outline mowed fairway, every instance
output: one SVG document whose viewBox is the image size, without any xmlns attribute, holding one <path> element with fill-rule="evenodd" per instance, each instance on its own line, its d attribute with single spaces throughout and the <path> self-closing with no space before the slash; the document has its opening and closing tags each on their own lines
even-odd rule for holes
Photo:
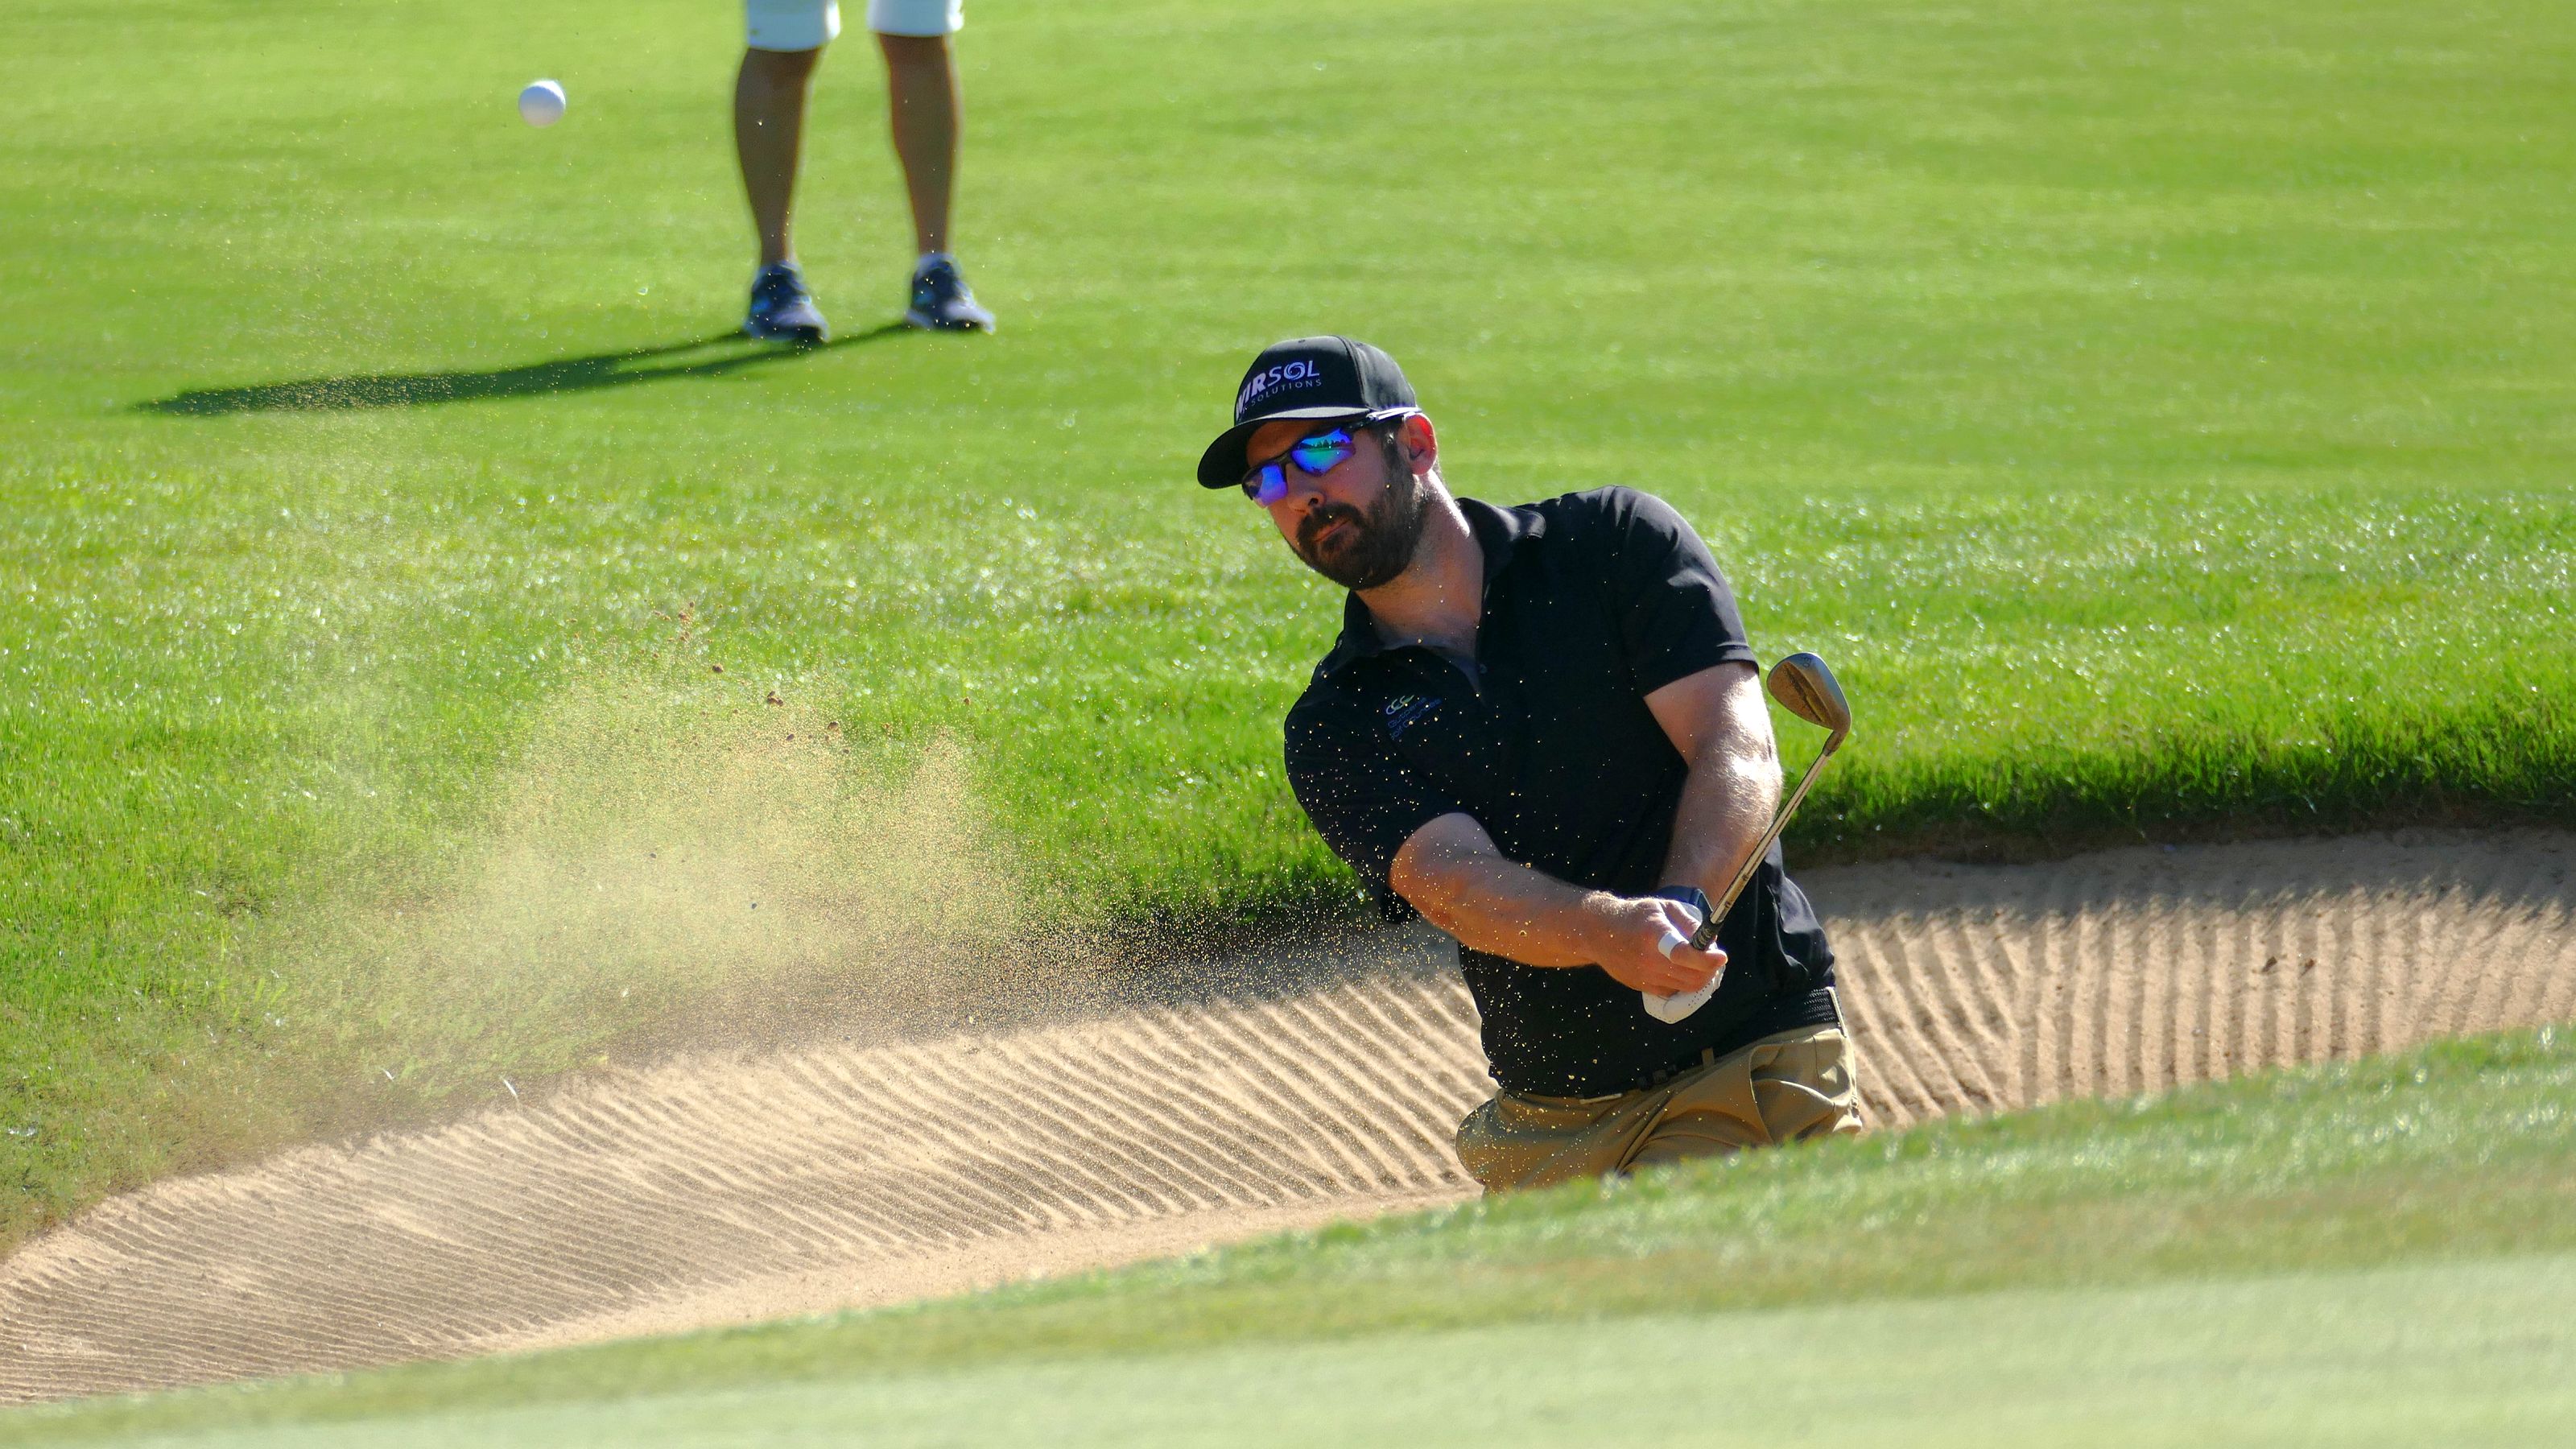
<svg viewBox="0 0 2576 1449">
<path fill-rule="evenodd" d="M 723 126 L 738 20 L 729 4 L 21 4 L 0 53 L 13 156 L 0 195 L 0 884 L 0 1243 L 122 1185 L 322 1131 L 443 1111 L 716 1014 L 697 948 L 737 938 L 784 865 L 896 838 L 936 857 L 863 906 L 928 939 L 1346 905 L 1348 881 L 1306 831 L 1278 775 L 1276 726 L 1337 610 L 1240 501 L 1187 482 L 1249 350 L 1280 334 L 1345 329 L 1389 346 L 1427 396 L 1458 489 L 1495 500 L 1629 481 L 1682 505 L 1733 571 L 1763 651 L 1818 647 L 1845 675 L 1864 728 L 1792 838 L 1807 859 L 1964 842 L 2025 850 L 2169 833 L 2567 816 L 2576 796 L 2572 596 L 2576 199 L 2562 95 L 2576 39 L 2554 7 L 1643 4 L 1600 15 L 1531 4 L 1055 7 L 977 0 L 964 44 L 971 123 L 959 252 L 1004 329 L 989 340 L 887 335 L 906 257 L 871 58 L 853 42 L 830 61 L 810 149 L 801 252 L 845 343 L 792 355 L 729 342 L 750 260 Z M 896 782 L 803 830 L 711 795 L 765 852 L 705 871 L 683 930 L 639 942 L 551 910 L 591 881 L 561 870 L 527 893 L 493 863 L 635 848 L 637 789 L 765 731 L 829 731 L 849 775 Z M 528 131 L 509 97 L 541 73 L 573 96 L 563 126 Z M 796 936 L 799 971 L 845 964 Z M 726 957 L 732 991 L 767 958 Z"/>
</svg>

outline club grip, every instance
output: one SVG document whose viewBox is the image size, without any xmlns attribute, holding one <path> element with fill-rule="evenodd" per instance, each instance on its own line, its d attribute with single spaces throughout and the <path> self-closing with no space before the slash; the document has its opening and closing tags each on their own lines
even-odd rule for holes
<svg viewBox="0 0 2576 1449">
<path fill-rule="evenodd" d="M 1694 950 L 1705 950 L 1716 935 L 1718 922 L 1705 891 L 1698 886 L 1665 886 L 1651 893 L 1651 897 L 1675 901 L 1690 907 L 1698 915 L 1698 925 L 1690 934 L 1687 944 Z"/>
</svg>

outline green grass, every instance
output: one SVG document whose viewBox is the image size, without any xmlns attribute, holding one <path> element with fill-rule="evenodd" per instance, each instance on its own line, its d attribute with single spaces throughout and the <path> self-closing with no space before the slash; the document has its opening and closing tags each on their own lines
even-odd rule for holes
<svg viewBox="0 0 2576 1449">
<path fill-rule="evenodd" d="M 689 1003 L 691 986 L 609 964 L 518 1016 L 587 939 L 522 962 L 525 975 L 441 995 L 456 912 L 586 726 L 687 758 L 691 719 L 756 733 L 767 694 L 869 742 L 880 775 L 945 737 L 968 761 L 962 821 L 1036 900 L 1021 918 L 1182 922 L 1347 903 L 1349 884 L 1305 829 L 1279 777 L 1275 723 L 1331 629 L 1335 604 L 1239 503 L 1186 482 L 1252 347 L 1327 326 L 1387 344 L 1425 392 L 1460 491 L 1505 500 L 1618 481 L 1656 489 L 1698 521 L 1736 578 L 1762 649 L 1820 648 L 1846 676 L 1862 727 L 1795 836 L 1801 857 L 2576 813 L 2576 652 L 2564 648 L 2576 540 L 2572 158 L 2561 98 L 2576 40 L 2553 6 L 1785 3 L 1641 3 L 1603 14 L 1512 0 L 1250 11 L 1198 0 L 1087 10 L 976 0 L 960 251 L 1005 330 L 977 341 L 866 335 L 895 311 L 905 238 L 864 46 L 828 62 L 801 207 L 804 257 L 849 345 L 795 357 L 706 340 L 732 324 L 749 257 L 724 127 L 732 10 L 672 0 L 580 7 L 173 0 L 116 9 L 21 0 L 0 69 L 12 147 L 0 202 L 0 602 L 0 1243 L 111 1188 L 323 1129 L 501 1095 L 500 1076 L 572 1066 Z M 572 115 L 544 134 L 518 125 L 509 97 L 537 73 L 566 80 Z"/>
<path fill-rule="evenodd" d="M 1780 1426 L 1792 1441 L 1885 1442 L 1914 1420 L 1933 1443 L 1964 1442 L 1984 1423 L 2008 1442 L 2397 1442 L 2450 1414 L 2530 1443 L 2567 1407 L 2576 1335 L 2555 1305 L 2576 1281 L 2576 1044 L 2546 1031 L 2435 1046 L 2389 1060 L 2293 1071 L 2128 1102 L 2087 1103 L 1701 1164 L 1620 1184 L 1587 1184 L 905 1309 L 552 1353 L 34 1410 L 0 1418 L 0 1442 L 161 1442 L 153 1434 L 225 1432 L 211 1442 L 605 1442 L 728 1442 L 868 1427 L 872 1442 L 985 1442 L 1051 1413 L 1068 1441 L 1176 1438 L 1220 1421 L 1252 1442 L 1467 1442 L 1495 1425 L 1529 1443 L 1582 1437 L 1562 1416 L 1628 1370 L 1638 1431 L 1736 1423 Z M 1695 1356 L 1711 1377 L 1702 1399 L 1645 1392 Z"/>
<path fill-rule="evenodd" d="M 455 1408 L 380 1419 L 119 1439 L 137 1445 L 563 1446 L 805 1444 L 960 1446 L 1036 1441 L 1053 1445 L 1530 1446 L 1619 1441 L 1859 1446 L 2282 1445 L 2559 1444 L 2576 1395 L 2576 1335 L 2562 1310 L 2576 1283 L 2576 1258 L 2562 1257 L 2144 1289 L 2009 1293 L 1989 1297 L 1623 1320 L 1571 1332 L 1552 1324 L 1209 1350 L 1184 1356 L 981 1368 L 491 1409 Z"/>
</svg>

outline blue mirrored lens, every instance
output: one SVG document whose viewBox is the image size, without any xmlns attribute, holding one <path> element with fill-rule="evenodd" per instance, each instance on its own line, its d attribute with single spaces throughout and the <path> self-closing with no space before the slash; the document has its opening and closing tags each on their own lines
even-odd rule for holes
<svg viewBox="0 0 2576 1449">
<path fill-rule="evenodd" d="M 1345 430 L 1337 430 L 1301 440 L 1291 452 L 1301 470 L 1311 475 L 1321 475 L 1337 465 L 1349 456 L 1352 450 L 1351 438 Z"/>
<path fill-rule="evenodd" d="M 1348 431 L 1337 428 L 1327 433 L 1311 436 L 1296 443 L 1284 458 L 1261 465 L 1243 480 L 1245 494 L 1266 508 L 1287 496 L 1286 464 L 1291 461 L 1302 472 L 1310 476 L 1319 476 L 1328 472 L 1350 456 L 1355 446 Z"/>
</svg>

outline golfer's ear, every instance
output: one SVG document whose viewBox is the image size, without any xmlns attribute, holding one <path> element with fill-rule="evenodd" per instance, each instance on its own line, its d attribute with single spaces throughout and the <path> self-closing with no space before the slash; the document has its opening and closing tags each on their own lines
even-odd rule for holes
<svg viewBox="0 0 2576 1449">
<path fill-rule="evenodd" d="M 1405 419 L 1399 429 L 1398 436 L 1415 473 L 1419 475 L 1436 465 L 1438 449 L 1435 427 L 1427 416 L 1417 413 Z"/>
</svg>

